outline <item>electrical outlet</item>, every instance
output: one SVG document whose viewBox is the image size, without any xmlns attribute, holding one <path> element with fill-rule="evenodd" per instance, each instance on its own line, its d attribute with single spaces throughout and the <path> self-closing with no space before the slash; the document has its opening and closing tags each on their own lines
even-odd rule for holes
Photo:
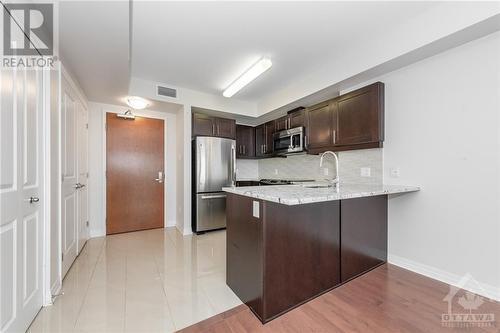
<svg viewBox="0 0 500 333">
<path fill-rule="evenodd" d="M 390 176 L 393 178 L 399 178 L 400 176 L 400 169 L 398 168 L 391 168 L 390 171 Z"/>
<path fill-rule="evenodd" d="M 278 175 L 279 172 L 278 169 L 274 169 L 274 174 L 277 175 Z"/>
<path fill-rule="evenodd" d="M 360 169 L 360 176 L 363 177 L 371 177 L 371 168 L 369 167 L 363 167 L 361 168 Z"/>
<path fill-rule="evenodd" d="M 253 217 L 258 218 L 260 218 L 260 206 L 259 201 L 253 201 Z"/>
<path fill-rule="evenodd" d="M 329 174 L 329 169 L 327 168 L 323 168 L 323 174 L 326 176 L 330 175 Z"/>
</svg>

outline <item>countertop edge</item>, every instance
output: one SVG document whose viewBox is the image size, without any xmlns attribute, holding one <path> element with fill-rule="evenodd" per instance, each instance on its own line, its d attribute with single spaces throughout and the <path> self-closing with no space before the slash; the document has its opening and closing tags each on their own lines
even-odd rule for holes
<svg viewBox="0 0 500 333">
<path fill-rule="evenodd" d="M 340 188 L 340 192 L 327 195 L 320 193 L 315 197 L 305 197 L 300 199 L 296 198 L 287 198 L 277 195 L 271 195 L 252 192 L 252 188 L 254 191 L 260 187 L 225 187 L 221 189 L 226 192 L 267 201 L 288 205 L 296 205 L 320 202 L 341 200 L 348 199 L 367 197 L 382 195 L 399 194 L 421 191 L 419 186 L 399 185 L 392 185 L 384 184 L 382 189 L 376 190 L 370 189 L 368 185 L 366 190 L 352 191 L 347 191 L 347 193 L 342 193 L 342 184 Z M 295 185 L 284 185 L 288 188 Z M 361 187 L 364 185 L 356 184 L 355 186 Z M 275 189 L 278 191 L 281 189 Z"/>
</svg>

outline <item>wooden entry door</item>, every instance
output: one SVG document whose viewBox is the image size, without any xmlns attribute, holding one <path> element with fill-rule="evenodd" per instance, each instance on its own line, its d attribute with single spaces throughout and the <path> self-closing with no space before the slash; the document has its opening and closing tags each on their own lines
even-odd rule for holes
<svg viewBox="0 0 500 333">
<path fill-rule="evenodd" d="M 137 117 L 133 120 L 120 118 L 114 113 L 106 113 L 106 120 L 107 127 L 106 134 L 106 226 L 107 234 L 111 234 L 164 227 L 164 121 L 160 119 Z"/>
</svg>

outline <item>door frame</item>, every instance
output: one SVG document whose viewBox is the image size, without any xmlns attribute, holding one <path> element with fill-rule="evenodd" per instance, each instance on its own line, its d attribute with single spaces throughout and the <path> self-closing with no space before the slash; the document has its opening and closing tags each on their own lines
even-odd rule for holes
<svg viewBox="0 0 500 333">
<path fill-rule="evenodd" d="M 123 113 L 129 108 L 124 106 L 124 107 L 120 109 L 102 108 L 102 126 L 101 130 L 103 135 L 102 154 L 103 167 L 102 170 L 102 199 L 102 221 L 104 229 L 104 235 L 107 235 L 107 225 L 106 221 L 107 215 L 107 186 L 106 173 L 107 169 L 106 150 L 107 146 L 106 125 L 106 114 L 109 113 L 118 114 Z M 145 110 L 134 110 L 133 113 L 135 116 L 155 119 L 160 119 L 164 121 L 163 128 L 164 126 L 164 195 L 164 213 L 163 220 L 164 218 L 163 228 L 168 227 L 167 210 L 167 186 L 170 186 L 173 180 L 167 177 L 167 168 L 172 166 L 167 165 L 167 139 L 168 141 L 167 132 L 167 122 L 172 120 L 165 114 L 161 112 Z"/>
<path fill-rule="evenodd" d="M 53 130 L 51 127 L 51 76 L 54 72 L 49 69 L 41 69 L 43 86 L 42 95 L 42 130 L 41 137 L 43 141 L 42 154 L 43 182 L 43 204 L 42 243 L 43 254 L 42 255 L 43 260 L 42 269 L 42 306 L 47 306 L 52 304 L 51 273 L 51 201 L 55 199 L 51 197 L 51 148 L 51 133 Z M 57 149 L 60 147 L 54 147 Z"/>
</svg>

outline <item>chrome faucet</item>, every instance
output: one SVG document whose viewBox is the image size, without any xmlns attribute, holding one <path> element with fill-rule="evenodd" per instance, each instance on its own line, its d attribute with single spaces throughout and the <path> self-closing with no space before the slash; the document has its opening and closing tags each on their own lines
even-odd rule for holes
<svg viewBox="0 0 500 333">
<path fill-rule="evenodd" d="M 335 158 L 335 170 L 336 174 L 334 179 L 328 180 L 332 185 L 332 186 L 336 186 L 336 184 L 338 189 L 339 179 L 339 161 L 337 156 L 334 152 L 330 151 L 325 151 L 325 152 L 321 154 L 320 161 L 320 168 L 321 168 L 323 164 L 323 160 L 325 156 L 325 155 L 330 154 Z"/>
</svg>

